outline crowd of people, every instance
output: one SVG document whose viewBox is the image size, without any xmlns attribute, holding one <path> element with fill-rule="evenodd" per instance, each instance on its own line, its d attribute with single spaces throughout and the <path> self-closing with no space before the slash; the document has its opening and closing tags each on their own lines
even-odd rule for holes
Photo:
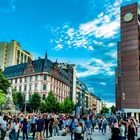
<svg viewBox="0 0 140 140">
<path fill-rule="evenodd" d="M 53 136 L 59 136 L 60 134 L 60 130 L 63 130 L 63 134 L 61 134 L 62 136 L 71 135 L 71 140 L 92 140 L 92 135 L 94 135 L 95 128 L 96 130 L 97 131 L 103 135 L 107 134 L 106 133 L 107 126 L 109 126 L 111 133 L 111 140 L 135 140 L 135 136 L 137 136 L 138 129 L 137 124 L 137 120 L 133 117 L 126 118 L 124 117 L 112 115 L 112 116 L 108 118 L 107 119 L 105 115 L 100 115 L 96 116 L 92 115 L 83 115 L 85 116 L 76 115 L 76 116 L 68 114 L 42 113 L 44 114 L 38 113 L 34 113 L 23 115 L 25 114 L 19 114 L 15 115 L 9 114 L 2 114 L 0 111 L 0 129 L 1 131 L 0 140 L 4 140 L 7 132 L 8 136 L 9 134 L 9 139 L 14 140 L 18 140 L 22 132 L 22 140 L 26 139 L 28 140 L 29 136 L 33 139 L 42 140 L 44 140 L 44 138 L 49 138 Z"/>
</svg>

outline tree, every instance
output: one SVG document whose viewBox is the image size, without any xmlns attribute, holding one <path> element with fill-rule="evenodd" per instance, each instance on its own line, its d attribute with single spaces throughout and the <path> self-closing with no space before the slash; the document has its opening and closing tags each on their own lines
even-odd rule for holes
<svg viewBox="0 0 140 140">
<path fill-rule="evenodd" d="M 6 103 L 6 94 L 4 94 L 1 90 L 0 93 L 0 104 L 2 108 L 2 105 Z"/>
<path fill-rule="evenodd" d="M 109 108 L 108 108 L 105 106 L 103 106 L 101 110 L 101 114 L 109 113 Z"/>
<path fill-rule="evenodd" d="M 46 101 L 41 103 L 41 109 L 40 107 L 41 112 L 58 112 L 59 108 L 59 102 L 58 102 L 56 97 L 55 96 L 51 90 L 48 94 L 47 98 L 44 100 Z"/>
<path fill-rule="evenodd" d="M 110 107 L 111 113 L 116 114 L 116 107 L 114 105 Z"/>
<path fill-rule="evenodd" d="M 30 105 L 33 110 L 36 111 L 40 108 L 41 104 L 41 97 L 39 93 L 36 93 L 32 94 L 32 95 L 29 102 L 30 102 Z"/>
<path fill-rule="evenodd" d="M 47 106 L 45 101 L 44 100 L 41 102 L 40 111 L 43 112 L 47 112 Z"/>
<path fill-rule="evenodd" d="M 20 92 L 14 92 L 13 95 L 13 101 L 16 106 L 18 105 L 19 107 L 19 109 L 21 109 L 24 103 L 24 97 L 22 93 Z"/>
<path fill-rule="evenodd" d="M 73 101 L 70 101 L 72 100 L 68 97 L 66 98 L 65 98 L 64 102 L 62 102 L 60 106 L 61 106 L 61 110 L 65 113 L 71 113 L 74 109 L 74 105 Z"/>
<path fill-rule="evenodd" d="M 6 94 L 7 93 L 6 89 L 7 91 L 7 88 L 11 86 L 10 82 L 5 78 L 3 72 L 1 68 L 0 71 L 0 90 L 4 93 Z"/>
</svg>

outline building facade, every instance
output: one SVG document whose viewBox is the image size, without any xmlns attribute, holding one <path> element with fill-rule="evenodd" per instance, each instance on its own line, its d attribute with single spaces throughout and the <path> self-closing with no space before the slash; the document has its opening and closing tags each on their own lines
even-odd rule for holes
<svg viewBox="0 0 140 140">
<path fill-rule="evenodd" d="M 102 103 L 100 98 L 96 97 L 96 113 L 99 114 L 102 108 Z"/>
<path fill-rule="evenodd" d="M 29 62 L 20 64 L 14 66 L 6 67 L 4 71 L 5 76 L 12 84 L 14 88 L 16 88 L 17 91 L 21 91 L 24 95 L 26 102 L 28 102 L 32 94 L 36 92 L 41 94 L 40 95 L 43 97 L 47 97 L 48 93 L 51 91 L 54 93 L 58 100 L 60 102 L 64 101 L 65 98 L 69 96 L 70 96 L 70 90 L 69 75 L 62 69 L 58 67 L 58 63 L 56 62 L 53 63 L 53 62 L 48 59 L 47 55 L 46 53 L 45 59 L 43 59 L 39 58 L 39 59 L 34 61 L 30 60 Z"/>
<path fill-rule="evenodd" d="M 76 66 L 73 64 L 63 63 L 59 63 L 58 66 L 68 73 L 69 77 L 70 87 L 70 97 L 71 99 L 74 103 L 75 105 L 76 101 Z"/>
<path fill-rule="evenodd" d="M 1 59 L 0 64 L 0 68 L 4 70 L 4 68 L 12 65 L 15 65 L 27 62 L 30 60 L 28 59 L 32 59 L 32 55 L 28 52 L 24 50 L 21 50 L 20 46 L 21 47 L 20 43 L 19 43 L 14 40 L 13 40 L 9 42 L 0 42 L 0 61 Z"/>
<path fill-rule="evenodd" d="M 77 80 L 76 84 L 77 82 L 76 88 L 77 86 L 76 91 L 76 105 L 80 107 L 80 112 L 81 114 L 88 113 L 96 114 L 96 97 L 90 92 L 89 91 L 86 85 L 78 79 Z"/>
<path fill-rule="evenodd" d="M 137 117 L 138 120 L 140 120 L 140 8 L 138 4 L 134 3 L 129 5 L 121 7 L 121 40 L 118 44 L 118 66 L 116 70 L 116 106 L 118 111 L 125 111 L 128 116 L 133 116 Z"/>
</svg>

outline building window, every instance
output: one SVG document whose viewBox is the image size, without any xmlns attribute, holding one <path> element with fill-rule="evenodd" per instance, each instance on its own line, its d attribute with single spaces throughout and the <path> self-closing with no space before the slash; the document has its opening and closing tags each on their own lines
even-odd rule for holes
<svg viewBox="0 0 140 140">
<path fill-rule="evenodd" d="M 32 84 L 30 84 L 29 89 L 31 92 L 32 88 Z"/>
<path fill-rule="evenodd" d="M 27 91 L 27 86 L 25 84 L 24 89 L 24 91 Z"/>
<path fill-rule="evenodd" d="M 21 91 L 21 86 L 19 86 L 19 91 Z"/>
<path fill-rule="evenodd" d="M 44 75 L 44 80 L 47 80 L 47 75 Z"/>
<path fill-rule="evenodd" d="M 27 82 L 27 77 L 25 77 L 25 82 Z"/>
<path fill-rule="evenodd" d="M 45 83 L 43 86 L 43 90 L 46 90 L 47 87 Z"/>
<path fill-rule="evenodd" d="M 30 93 L 29 96 L 29 100 L 30 100 L 32 95 Z"/>
<path fill-rule="evenodd" d="M 17 79 L 15 79 L 15 83 L 17 83 Z"/>
<path fill-rule="evenodd" d="M 33 76 L 30 76 L 30 81 L 33 81 Z"/>
<path fill-rule="evenodd" d="M 36 81 L 38 81 L 38 75 L 36 75 L 35 78 Z"/>
<path fill-rule="evenodd" d="M 22 83 L 22 78 L 20 78 L 20 83 Z"/>
</svg>

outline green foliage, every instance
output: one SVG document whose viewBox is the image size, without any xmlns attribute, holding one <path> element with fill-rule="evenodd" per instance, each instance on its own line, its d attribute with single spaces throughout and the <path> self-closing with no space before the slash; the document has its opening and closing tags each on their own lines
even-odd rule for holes
<svg viewBox="0 0 140 140">
<path fill-rule="evenodd" d="M 4 94 L 1 90 L 0 93 L 0 105 L 2 105 L 6 103 L 6 94 Z"/>
<path fill-rule="evenodd" d="M 47 106 L 45 101 L 44 100 L 41 102 L 40 111 L 43 112 L 47 112 Z"/>
<path fill-rule="evenodd" d="M 116 107 L 114 105 L 110 107 L 111 113 L 116 114 Z"/>
<path fill-rule="evenodd" d="M 105 106 L 103 106 L 101 110 L 101 114 L 109 113 L 109 108 L 108 108 Z"/>
<path fill-rule="evenodd" d="M 30 102 L 30 105 L 33 110 L 36 111 L 40 108 L 41 104 L 41 97 L 39 93 L 36 93 L 32 94 L 32 95 L 29 102 Z"/>
<path fill-rule="evenodd" d="M 62 111 L 65 113 L 71 113 L 74 109 L 74 104 L 72 100 L 71 102 L 71 100 L 68 96 L 66 99 L 65 97 L 64 103 L 63 101 L 60 105 L 61 112 Z"/>
<path fill-rule="evenodd" d="M 3 93 L 7 94 L 7 91 L 6 91 L 8 87 L 12 86 L 11 85 L 9 81 L 5 78 L 1 69 L 0 70 L 0 89 Z"/>
<path fill-rule="evenodd" d="M 41 103 L 41 107 L 40 108 L 41 112 L 57 112 L 59 109 L 59 102 L 58 102 L 56 97 L 55 96 L 51 90 L 48 94 L 47 98 L 44 100 L 46 101 Z"/>
<path fill-rule="evenodd" d="M 19 109 L 21 109 L 24 103 L 24 98 L 22 93 L 20 92 L 14 92 L 12 96 L 13 96 L 13 100 L 14 104 L 19 106 Z"/>
</svg>

